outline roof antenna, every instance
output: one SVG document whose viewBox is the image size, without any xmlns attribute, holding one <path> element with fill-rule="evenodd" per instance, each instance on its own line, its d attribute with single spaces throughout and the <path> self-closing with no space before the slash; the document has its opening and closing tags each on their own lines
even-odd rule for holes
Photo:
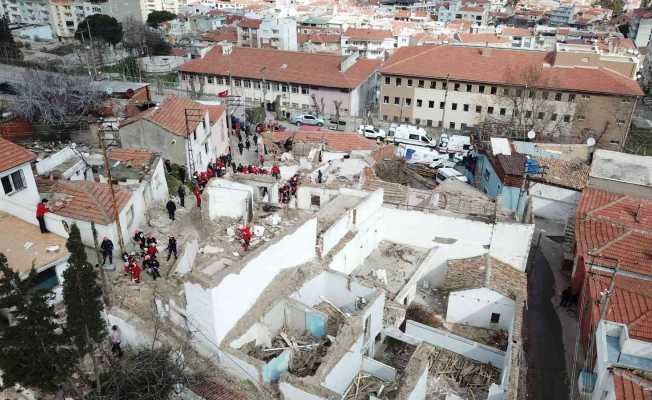
<svg viewBox="0 0 652 400">
<path fill-rule="evenodd" d="M 639 204 L 637 210 L 635 218 L 636 222 L 639 223 L 641 222 L 642 214 L 642 204 Z"/>
</svg>

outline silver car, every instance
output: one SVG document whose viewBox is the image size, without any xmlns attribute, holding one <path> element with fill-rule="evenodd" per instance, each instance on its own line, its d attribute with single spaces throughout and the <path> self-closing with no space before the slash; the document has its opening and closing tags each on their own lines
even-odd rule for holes
<svg viewBox="0 0 652 400">
<path fill-rule="evenodd" d="M 318 127 L 324 126 L 325 123 L 323 119 L 314 116 L 310 114 L 299 114 L 291 116 L 290 123 L 297 125 L 296 126 L 307 125 L 320 126 Z"/>
</svg>

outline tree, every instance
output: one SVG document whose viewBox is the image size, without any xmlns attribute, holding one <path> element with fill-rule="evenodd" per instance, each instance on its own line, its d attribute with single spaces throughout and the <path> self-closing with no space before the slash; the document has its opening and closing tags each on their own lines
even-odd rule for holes
<svg viewBox="0 0 652 400">
<path fill-rule="evenodd" d="M 112 359 L 110 368 L 102 376 L 101 396 L 95 392 L 90 395 L 89 400 L 154 400 L 167 399 L 177 383 L 185 384 L 188 380 L 184 372 L 184 363 L 181 353 L 166 347 L 141 349 L 134 353 L 127 352 L 122 359 Z"/>
<path fill-rule="evenodd" d="M 7 16 L 5 16 L 0 18 L 0 58 L 3 60 L 12 60 L 21 59 L 22 55 L 20 50 L 15 42 L 11 31 L 9 28 L 9 20 Z"/>
<path fill-rule="evenodd" d="M 123 46 L 135 57 L 150 55 L 150 56 L 163 55 L 170 55 L 171 46 L 165 41 L 160 32 L 133 18 L 128 18 L 123 24 Z"/>
<path fill-rule="evenodd" d="M 92 88 L 89 78 L 81 76 L 76 76 L 33 70 L 28 70 L 23 76 L 22 85 L 17 88 L 18 94 L 10 107 L 11 112 L 29 121 L 55 126 L 61 126 L 86 120 L 88 116 L 97 114 L 104 107 L 104 94 Z"/>
<path fill-rule="evenodd" d="M 160 23 L 176 19 L 177 18 L 176 14 L 164 10 L 162 11 L 153 11 L 148 15 L 147 20 L 147 24 L 152 27 L 157 27 Z"/>
<path fill-rule="evenodd" d="M 76 224 L 72 224 L 66 246 L 70 254 L 68 269 L 64 272 L 63 295 L 66 312 L 66 325 L 65 329 L 81 356 L 91 354 L 97 379 L 99 375 L 93 354 L 96 344 L 106 337 L 105 324 L 101 314 L 104 308 L 101 297 L 103 292 L 98 284 L 98 273 L 88 261 L 85 249 L 82 243 L 79 229 Z"/>
<path fill-rule="evenodd" d="M 38 274 L 32 269 L 26 279 L 21 279 L 18 273 L 8 267 L 6 257 L 0 253 L 0 309 L 9 309 L 16 323 L 7 327 L 0 333 L 0 368 L 3 372 L 2 378 L 5 386 L 9 387 L 19 384 L 49 392 L 54 392 L 67 380 L 74 364 L 75 358 L 66 337 L 60 332 L 53 306 L 49 304 L 51 295 L 47 290 L 33 288 Z"/>
<path fill-rule="evenodd" d="M 76 38 L 81 41 L 95 40 L 101 40 L 114 46 L 122 40 L 123 34 L 122 25 L 114 18 L 108 15 L 102 14 L 94 14 L 85 18 L 78 26 L 75 35 Z"/>
</svg>

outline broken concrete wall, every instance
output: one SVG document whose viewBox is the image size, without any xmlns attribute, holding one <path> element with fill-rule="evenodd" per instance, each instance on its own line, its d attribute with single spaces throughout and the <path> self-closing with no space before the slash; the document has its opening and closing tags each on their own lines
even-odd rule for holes
<svg viewBox="0 0 652 400">
<path fill-rule="evenodd" d="M 420 343 L 410 358 L 404 370 L 400 383 L 399 391 L 397 397 L 398 399 L 413 400 L 424 400 L 426 395 L 430 363 L 430 359 L 433 349 L 429 344 Z"/>
<path fill-rule="evenodd" d="M 353 224 L 353 210 L 346 210 L 339 219 L 324 232 L 322 233 L 321 238 L 322 245 L 321 256 L 323 257 L 327 256 L 330 251 L 346 236 Z"/>
<path fill-rule="evenodd" d="M 331 302 L 337 306 L 351 309 L 355 308 L 356 297 L 363 297 L 369 299 L 376 293 L 376 290 L 362 285 L 354 280 L 350 280 L 349 276 L 333 272 L 326 271 L 321 273 L 307 282 L 298 290 L 289 296 L 292 298 L 311 307 L 320 303 L 325 299 Z"/>
<path fill-rule="evenodd" d="M 361 370 L 364 372 L 388 382 L 394 381 L 396 378 L 396 369 L 371 358 L 363 356 Z"/>
<path fill-rule="evenodd" d="M 513 300 L 499 293 L 486 288 L 477 288 L 453 292 L 449 293 L 446 317 L 446 321 L 478 327 L 492 329 L 500 329 L 509 330 L 512 324 L 515 304 Z M 492 316 L 498 319 L 496 323 L 492 322 Z"/>
<path fill-rule="evenodd" d="M 438 252 L 439 248 L 433 248 L 428 252 L 403 288 L 399 291 L 393 300 L 399 304 L 410 305 L 416 296 L 418 283 L 426 276 L 430 274 L 436 275 L 436 271 L 442 264 L 441 256 Z"/>
<path fill-rule="evenodd" d="M 305 185 L 300 185 L 297 191 L 297 208 L 306 210 L 311 209 L 318 209 L 322 206 L 328 203 L 331 199 L 339 194 L 339 191 L 335 189 L 330 189 L 322 187 L 318 187 Z M 318 206 L 312 206 L 313 201 L 318 202 L 312 197 L 319 197 Z"/>
<path fill-rule="evenodd" d="M 360 370 L 362 365 L 363 336 L 360 336 L 332 368 L 325 377 L 322 382 L 323 386 L 337 393 L 342 394 L 344 393 Z"/>
<path fill-rule="evenodd" d="M 405 333 L 416 338 L 438 347 L 446 349 L 476 361 L 483 363 L 490 363 L 498 369 L 502 369 L 505 364 L 505 352 L 473 341 L 457 335 L 410 320 L 406 320 L 406 326 Z"/>
<path fill-rule="evenodd" d="M 384 216 L 383 221 L 383 239 L 392 242 L 429 249 L 435 246 L 451 246 L 459 242 L 463 242 L 466 249 L 466 254 L 480 251 L 479 255 L 487 251 L 486 246 L 491 243 L 492 226 L 482 222 L 427 213 L 383 207 Z"/>
<path fill-rule="evenodd" d="M 201 333 L 196 337 L 209 347 L 214 346 L 213 342 L 216 336 L 215 329 L 215 316 L 213 303 L 214 301 L 211 289 L 205 288 L 199 284 L 186 281 L 184 284 L 184 290 L 186 302 L 186 317 L 191 330 L 197 330 Z"/>
<path fill-rule="evenodd" d="M 265 315 L 262 320 L 255 323 L 241 336 L 232 342 L 230 343 L 230 347 L 238 349 L 254 340 L 256 345 L 262 345 L 266 347 L 271 346 L 272 339 L 282 328 L 286 322 L 285 315 L 286 301 L 282 300 L 275 304 L 273 308 L 268 312 Z"/>
<path fill-rule="evenodd" d="M 69 146 L 67 146 L 60 150 L 35 164 L 36 170 L 37 175 L 45 175 L 49 172 L 56 168 L 61 164 L 71 159 L 78 157 L 74 150 Z M 79 158 L 78 164 L 84 165 L 82 160 Z M 64 176 L 63 179 L 68 179 L 70 176 Z M 73 165 L 71 169 L 77 166 L 78 165 Z"/>
<path fill-rule="evenodd" d="M 342 396 L 323 387 L 315 385 L 309 385 L 302 381 L 301 378 L 294 377 L 289 374 L 286 374 L 281 377 L 279 384 L 279 390 L 282 396 L 282 399 L 291 400 L 340 400 Z"/>
<path fill-rule="evenodd" d="M 211 221 L 219 217 L 238 218 L 248 217 L 253 207 L 254 189 L 250 186 L 227 180 L 214 178 L 210 181 L 205 190 L 205 198 L 207 199 L 208 215 Z"/>
<path fill-rule="evenodd" d="M 163 160 L 161 157 L 157 157 L 157 160 L 151 173 L 151 178 L 144 186 L 144 197 L 146 205 L 149 205 L 155 202 L 161 202 L 170 197 L 165 174 L 165 170 Z"/>
<path fill-rule="evenodd" d="M 226 335 L 255 302 L 262 292 L 283 269 L 300 265 L 313 259 L 316 255 L 315 249 L 316 245 L 317 218 L 306 221 L 293 232 L 289 233 L 278 241 L 264 248 L 260 252 L 251 254 L 240 271 L 226 276 L 218 285 L 211 289 L 212 295 L 212 313 L 216 321 L 214 330 L 216 343 L 221 343 Z"/>
<path fill-rule="evenodd" d="M 217 352 L 219 363 L 219 365 L 233 375 L 243 380 L 251 381 L 254 385 L 259 386 L 262 381 L 262 369 L 265 364 L 261 361 L 248 356 L 241 352 L 237 351 L 232 352 L 213 347 L 213 351 Z M 233 354 L 237 352 L 237 356 Z"/>
<path fill-rule="evenodd" d="M 181 257 L 179 257 L 175 271 L 176 274 L 182 276 L 190 272 L 194 263 L 199 250 L 199 245 L 197 239 L 192 239 L 194 240 L 186 241 L 185 243 Z"/>
<path fill-rule="evenodd" d="M 150 332 L 145 332 L 143 329 L 147 324 L 131 313 L 119 309 L 115 307 L 107 311 L 106 318 L 109 327 L 110 326 L 117 325 L 120 331 L 123 349 L 127 347 L 151 346 L 152 344 L 153 337 Z"/>
</svg>

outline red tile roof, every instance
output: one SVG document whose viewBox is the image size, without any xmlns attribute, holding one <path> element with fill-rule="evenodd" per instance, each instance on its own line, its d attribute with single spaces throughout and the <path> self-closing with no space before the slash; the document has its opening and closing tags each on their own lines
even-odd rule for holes
<svg viewBox="0 0 652 400">
<path fill-rule="evenodd" d="M 613 368 L 613 376 L 614 388 L 616 396 L 616 400 L 648 400 L 652 399 L 652 381 L 649 380 L 635 374 L 634 372 L 617 368 Z"/>
<path fill-rule="evenodd" d="M 617 275 L 613 294 L 610 298 L 608 309 L 605 316 L 605 320 L 621 323 L 627 326 L 630 337 L 647 341 L 652 341 L 652 281 Z M 611 278 L 610 274 L 591 273 L 588 277 L 588 283 L 589 295 L 592 300 L 592 321 L 598 322 L 600 318 L 600 301 L 603 293 L 609 289 Z"/>
<path fill-rule="evenodd" d="M 217 121 L 225 111 L 224 107 L 218 105 L 210 106 L 201 104 L 193 101 L 185 97 L 180 97 L 172 95 L 167 97 L 159 107 L 151 108 L 126 120 L 121 123 L 121 127 L 143 119 L 147 120 L 179 136 L 186 137 L 187 131 L 185 113 L 185 109 L 200 109 L 208 112 L 211 124 Z M 193 121 L 189 123 L 189 128 L 194 131 L 199 123 L 199 121 Z"/>
<path fill-rule="evenodd" d="M 392 30 L 373 29 L 353 28 L 348 28 L 343 34 L 343 36 L 350 37 L 351 39 L 358 40 L 381 41 L 387 38 L 393 38 Z M 409 11 L 408 14 L 409 17 Z"/>
<path fill-rule="evenodd" d="M 468 7 L 462 7 L 460 11 L 467 12 L 477 13 L 485 11 L 484 10 L 484 8 L 479 6 L 466 6 Z"/>
<path fill-rule="evenodd" d="M 5 139 L 0 138 L 0 172 L 2 172 L 32 161 L 36 158 L 34 154 L 26 149 Z"/>
<path fill-rule="evenodd" d="M 223 41 L 230 42 L 237 42 L 237 29 L 234 27 L 224 27 L 215 31 L 204 33 L 202 36 L 203 39 L 210 42 L 214 42 L 218 43 Z"/>
<path fill-rule="evenodd" d="M 335 43 L 339 44 L 341 41 L 341 36 L 338 34 L 324 34 L 320 33 L 304 34 L 300 33 L 297 35 L 299 44 L 303 44 L 307 42 L 320 43 Z"/>
<path fill-rule="evenodd" d="M 264 79 L 272 81 L 328 87 L 354 89 L 368 79 L 380 66 L 380 60 L 359 59 L 343 73 L 340 69 L 340 64 L 346 58 L 338 55 L 324 54 L 315 54 L 267 49 L 234 47 L 231 54 L 223 55 L 221 46 L 216 46 L 202 58 L 190 61 L 182 65 L 179 70 L 183 72 L 221 75 L 226 77 L 230 74 L 235 77 L 254 79 Z"/>
<path fill-rule="evenodd" d="M 405 47 L 397 49 L 380 71 L 385 74 L 444 79 L 497 84 L 534 86 L 546 89 L 550 89 L 632 96 L 642 96 L 643 92 L 637 82 L 604 68 L 560 67 L 551 67 L 554 57 L 554 53 L 537 52 L 508 49 L 491 48 L 489 52 L 479 48 L 447 45 L 433 46 Z M 535 84 L 526 80 L 532 70 L 540 72 L 541 79 Z"/>
<path fill-rule="evenodd" d="M 112 201 L 110 191 L 108 184 L 89 181 L 51 181 L 40 179 L 37 182 L 40 193 L 48 193 L 64 195 L 63 205 L 59 208 L 58 201 L 52 201 L 50 204 L 53 213 L 61 216 L 78 220 L 89 221 L 93 221 L 98 224 L 105 225 L 111 224 L 114 220 Z M 114 190 L 118 207 L 121 211 L 126 206 L 132 194 L 126 190 L 114 186 Z"/>
<path fill-rule="evenodd" d="M 290 138 L 298 141 L 318 143 L 326 143 L 327 149 L 336 152 L 345 152 L 374 150 L 377 146 L 375 141 L 367 139 L 355 133 L 318 131 L 307 132 L 305 131 L 281 131 L 272 133 L 272 140 L 276 142 L 284 141 Z"/>
<path fill-rule="evenodd" d="M 179 57 L 185 57 L 188 55 L 189 51 L 188 49 L 180 48 L 172 48 L 170 52 L 171 55 Z"/>
<path fill-rule="evenodd" d="M 512 27 L 503 27 L 501 31 L 502 36 L 533 36 L 532 32 L 530 30 L 522 28 Z"/>
<path fill-rule="evenodd" d="M 511 43 L 510 39 L 506 37 L 501 37 L 496 34 L 492 33 L 457 33 L 456 37 L 460 42 L 465 43 L 478 43 L 482 44 L 489 43 Z"/>
<path fill-rule="evenodd" d="M 652 200 L 616 194 L 587 187 L 583 192 L 577 207 L 575 230 L 576 250 L 578 255 L 582 255 L 586 261 L 613 267 L 617 264 L 624 270 L 648 275 L 652 275 L 652 212 Z M 637 222 L 637 213 L 639 217 Z"/>
<path fill-rule="evenodd" d="M 261 24 L 261 20 L 257 19 L 243 18 L 239 23 L 238 25 L 242 28 L 256 29 L 260 29 L 259 28 Z"/>
<path fill-rule="evenodd" d="M 149 165 L 151 161 L 155 154 L 147 150 L 140 149 L 126 148 L 115 148 L 111 150 L 109 158 L 114 161 L 131 162 L 133 166 L 140 167 Z"/>
</svg>

